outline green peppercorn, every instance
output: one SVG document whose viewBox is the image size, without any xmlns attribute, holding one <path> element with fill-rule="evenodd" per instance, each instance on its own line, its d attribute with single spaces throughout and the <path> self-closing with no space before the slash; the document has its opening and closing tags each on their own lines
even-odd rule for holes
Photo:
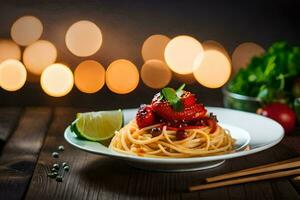
<svg viewBox="0 0 300 200">
<path fill-rule="evenodd" d="M 62 165 L 62 167 L 68 166 L 67 162 L 63 162 Z"/>
<path fill-rule="evenodd" d="M 58 174 L 57 172 L 51 172 L 46 175 L 50 178 L 56 178 Z"/>
<path fill-rule="evenodd" d="M 57 152 L 53 152 L 52 155 L 52 157 L 57 158 L 59 157 L 59 153 Z"/>
<path fill-rule="evenodd" d="M 67 171 L 67 173 L 70 169 L 71 168 L 67 165 L 63 167 L 64 171 Z"/>
<path fill-rule="evenodd" d="M 60 168 L 59 164 L 55 163 L 54 165 L 53 163 L 53 168 L 56 168 L 54 169 L 59 170 L 59 166 Z"/>
<path fill-rule="evenodd" d="M 51 172 L 57 172 L 59 170 L 53 167 L 51 168 Z"/>
<path fill-rule="evenodd" d="M 64 147 L 65 146 L 61 145 L 59 146 L 58 147 L 59 152 L 60 151 L 64 151 Z"/>
</svg>

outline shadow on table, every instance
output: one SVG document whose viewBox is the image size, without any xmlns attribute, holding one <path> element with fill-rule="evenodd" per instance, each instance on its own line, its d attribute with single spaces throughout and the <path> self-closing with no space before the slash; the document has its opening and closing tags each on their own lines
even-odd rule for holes
<svg viewBox="0 0 300 200">
<path fill-rule="evenodd" d="M 111 193 L 104 196 L 111 195 L 111 197 L 115 195 L 135 197 L 145 197 L 152 198 L 159 197 L 172 198 L 178 198 L 181 194 L 186 192 L 187 187 L 194 183 L 199 183 L 199 179 L 212 172 L 221 170 L 219 169 L 226 167 L 226 164 L 220 167 L 200 172 L 176 173 L 170 173 L 154 172 L 137 169 L 126 164 L 126 161 L 114 160 L 109 158 L 101 157 L 100 159 L 96 159 L 89 163 L 83 168 L 79 172 L 81 180 L 98 189 L 96 190 L 106 193 Z"/>
<path fill-rule="evenodd" d="M 95 159 L 88 162 L 85 167 L 80 169 L 79 174 L 81 181 L 82 181 L 95 191 L 99 192 L 99 194 L 109 198 L 123 197 L 148 198 L 161 198 L 176 199 L 182 197 L 196 198 L 200 193 L 185 193 L 188 186 L 200 184 L 204 178 L 228 172 L 247 168 L 282 160 L 288 159 L 299 155 L 296 152 L 292 151 L 289 146 L 281 143 L 270 149 L 259 153 L 244 157 L 233 159 L 218 167 L 202 171 L 183 173 L 166 173 L 146 171 L 135 168 L 127 165 L 125 161 L 115 160 L 109 158 L 96 156 Z M 201 192 L 201 196 L 205 195 L 214 196 L 214 192 L 223 192 L 224 196 L 227 190 L 221 188 L 202 192 Z"/>
</svg>

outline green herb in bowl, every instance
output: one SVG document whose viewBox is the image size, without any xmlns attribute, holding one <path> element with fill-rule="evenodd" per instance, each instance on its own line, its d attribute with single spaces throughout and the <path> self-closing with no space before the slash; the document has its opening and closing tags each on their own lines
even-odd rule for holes
<svg viewBox="0 0 300 200">
<path fill-rule="evenodd" d="M 294 47 L 289 45 L 285 42 L 277 42 L 272 45 L 266 52 L 266 53 L 259 57 L 254 57 L 248 66 L 244 69 L 240 69 L 234 77 L 229 83 L 227 88 L 229 92 L 247 96 L 254 97 L 260 100 L 265 103 L 276 102 L 288 103 L 292 103 L 294 98 L 292 90 L 294 81 L 300 74 L 300 47 Z"/>
</svg>

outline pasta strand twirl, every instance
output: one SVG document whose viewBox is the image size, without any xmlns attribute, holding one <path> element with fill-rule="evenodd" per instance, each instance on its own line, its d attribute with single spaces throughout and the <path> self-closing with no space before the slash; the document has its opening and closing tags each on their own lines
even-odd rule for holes
<svg viewBox="0 0 300 200">
<path fill-rule="evenodd" d="M 186 138 L 179 141 L 175 136 L 177 131 L 167 130 L 165 125 L 160 134 L 156 136 L 152 136 L 149 132 L 152 128 L 162 126 L 159 124 L 139 129 L 134 119 L 133 120 L 116 133 L 111 142 L 109 148 L 118 152 L 128 154 L 147 157 L 175 158 L 196 157 L 223 154 L 233 151 L 234 141 L 231 137 L 229 131 L 224 129 L 218 125 L 215 131 L 212 134 L 209 127 L 205 127 L 197 129 L 189 129 L 185 130 Z"/>
</svg>

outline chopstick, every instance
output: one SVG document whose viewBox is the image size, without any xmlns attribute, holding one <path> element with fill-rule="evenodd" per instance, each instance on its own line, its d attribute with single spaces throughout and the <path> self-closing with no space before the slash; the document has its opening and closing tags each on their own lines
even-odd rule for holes
<svg viewBox="0 0 300 200">
<path fill-rule="evenodd" d="M 294 181 L 300 181 L 300 176 L 296 176 L 298 177 L 293 178 Z"/>
<path fill-rule="evenodd" d="M 264 180 L 277 178 L 300 174 L 300 168 L 296 168 L 298 169 L 295 169 L 284 171 L 277 172 L 261 175 L 249 177 L 235 179 L 224 181 L 212 183 L 205 184 L 194 186 L 189 187 L 189 191 L 195 191 L 199 190 L 210 189 L 225 186 L 233 185 L 237 184 L 244 183 L 259 181 Z"/>
<path fill-rule="evenodd" d="M 209 183 L 223 180 L 228 179 L 244 176 L 262 173 L 266 172 L 270 172 L 280 170 L 288 169 L 293 168 L 300 167 L 300 157 L 296 157 L 298 158 L 295 158 L 283 161 L 273 163 L 260 166 L 246 169 L 238 171 L 225 174 L 217 176 L 207 178 L 204 180 Z"/>
</svg>

